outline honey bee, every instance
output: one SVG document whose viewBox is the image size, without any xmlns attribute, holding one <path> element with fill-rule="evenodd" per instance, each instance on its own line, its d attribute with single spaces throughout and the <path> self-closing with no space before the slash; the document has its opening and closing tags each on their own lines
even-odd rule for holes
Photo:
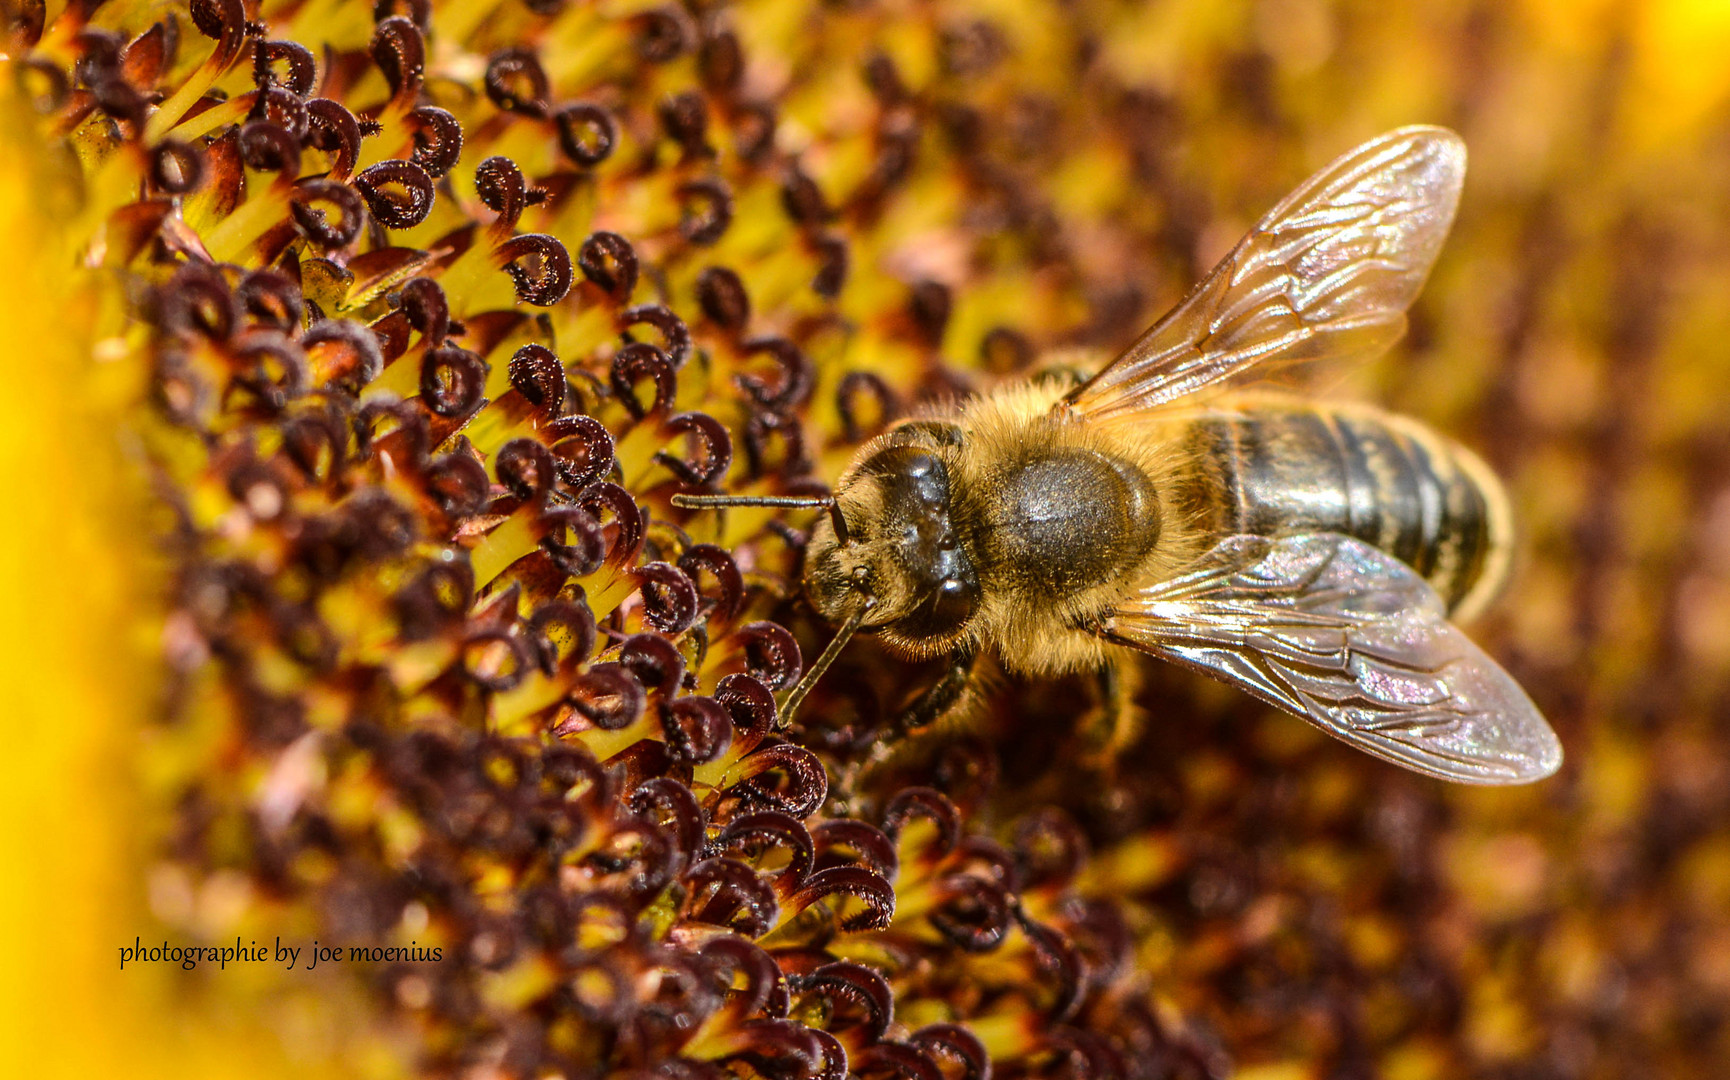
<svg viewBox="0 0 1730 1080">
<path fill-rule="evenodd" d="M 1024 381 L 973 398 L 946 412 L 902 422 L 861 448 L 827 499 L 679 496 L 678 506 L 770 505 L 827 507 L 807 543 L 804 587 L 811 604 L 840 630 L 782 704 L 787 717 L 855 631 L 876 629 L 891 648 L 910 657 L 949 656 L 950 668 L 915 711 L 927 722 L 961 697 L 981 653 L 994 653 L 1009 673 L 1039 677 L 1103 668 L 1133 649 L 1198 670 L 1242 689 L 1374 755 L 1432 777 L 1478 784 L 1524 783 L 1550 775 L 1562 762 L 1558 738 L 1517 683 L 1449 621 L 1477 614 L 1505 581 L 1511 544 L 1509 504 L 1496 478 L 1476 455 L 1413 420 L 1366 407 L 1236 389 L 1245 378 L 1291 363 L 1373 357 L 1395 342 L 1452 222 L 1466 165 L 1463 141 L 1446 129 L 1414 125 L 1374 138 L 1332 162 L 1281 202 L 1172 310 L 1120 356 L 1084 382 Z"/>
</svg>

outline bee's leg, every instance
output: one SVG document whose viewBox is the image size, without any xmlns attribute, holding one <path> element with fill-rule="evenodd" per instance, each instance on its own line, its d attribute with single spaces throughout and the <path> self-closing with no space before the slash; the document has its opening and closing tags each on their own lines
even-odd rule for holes
<svg viewBox="0 0 1730 1080">
<path fill-rule="evenodd" d="M 925 690 L 898 715 L 895 722 L 897 730 L 904 733 L 923 729 L 944 716 L 960 704 L 975 676 L 980 654 L 973 650 L 963 650 L 952 654 L 944 671 L 937 681 Z"/>
<path fill-rule="evenodd" d="M 1086 758 L 1108 770 L 1139 735 L 1145 718 L 1136 701 L 1143 679 L 1141 669 L 1135 658 L 1113 654 L 1098 674 L 1100 709 L 1083 724 L 1082 735 Z"/>
<path fill-rule="evenodd" d="M 871 777 L 879 770 L 928 752 L 935 743 L 941 741 L 943 732 L 964 727 L 972 714 L 982 703 L 994 666 L 983 661 L 983 653 L 964 650 L 951 655 L 943 673 L 890 721 L 891 737 L 879 738 L 865 757 L 842 770 L 836 785 L 845 806 L 863 779 Z"/>
</svg>

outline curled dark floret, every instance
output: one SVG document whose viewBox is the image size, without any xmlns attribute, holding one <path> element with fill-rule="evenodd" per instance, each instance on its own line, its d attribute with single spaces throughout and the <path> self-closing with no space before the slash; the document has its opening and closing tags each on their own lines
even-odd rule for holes
<svg viewBox="0 0 1730 1080">
<path fill-rule="evenodd" d="M 715 697 L 730 713 L 738 741 L 744 746 L 755 746 L 775 728 L 777 716 L 776 702 L 768 686 L 753 674 L 733 674 L 723 678 L 716 686 Z"/>
<path fill-rule="evenodd" d="M 1029 886 L 1065 885 L 1078 873 L 1088 854 L 1086 838 L 1075 823 L 1055 808 L 1047 808 L 1024 817 L 1017 823 L 1013 839 L 1013 848 L 1018 864 L 1019 877 Z"/>
<path fill-rule="evenodd" d="M 418 516 L 381 489 L 370 488 L 354 494 L 342 507 L 342 516 L 353 526 L 354 550 L 363 558 L 375 561 L 395 557 L 407 549 L 419 535 Z"/>
<path fill-rule="evenodd" d="M 627 345 L 616 354 L 610 369 L 610 385 L 615 395 L 637 421 L 652 413 L 661 414 L 670 407 L 677 393 L 677 376 L 672 363 L 664 352 L 653 345 L 638 342 Z M 655 392 L 650 404 L 646 406 L 637 397 L 636 387 L 646 380 L 653 382 Z"/>
<path fill-rule="evenodd" d="M 279 85 L 297 97 L 303 98 L 312 91 L 316 78 L 316 65 L 312 52 L 297 42 L 285 40 L 271 40 L 254 43 L 254 84 L 261 90 Z M 274 66 L 280 63 L 286 68 L 284 76 L 279 79 Z"/>
<path fill-rule="evenodd" d="M 953 850 L 960 841 L 960 815 L 952 802 L 940 792 L 930 788 L 912 787 L 898 792 L 884 808 L 881 828 L 892 839 L 898 838 L 902 829 L 912 820 L 922 818 L 932 823 L 937 828 L 937 853 L 944 854 Z"/>
<path fill-rule="evenodd" d="M 256 403 L 272 411 L 280 410 L 286 403 L 302 395 L 311 381 L 309 365 L 301 347 L 279 332 L 265 329 L 243 331 L 232 344 L 235 368 L 232 384 L 250 395 Z"/>
<path fill-rule="evenodd" d="M 494 467 L 499 483 L 505 486 L 516 498 L 526 501 L 543 501 L 557 480 L 557 472 L 552 452 L 540 441 L 530 438 L 518 438 L 507 442 L 495 455 Z"/>
<path fill-rule="evenodd" d="M 711 698 L 695 695 L 677 698 L 663 712 L 663 735 L 669 756 L 675 763 L 691 766 L 704 765 L 719 758 L 731 745 L 734 733 L 727 710 Z"/>
<path fill-rule="evenodd" d="M 307 127 L 304 139 L 306 145 L 332 155 L 332 175 L 339 179 L 350 176 L 359 156 L 362 131 L 359 123 L 351 112 L 339 102 L 319 97 L 306 103 Z"/>
<path fill-rule="evenodd" d="M 1053 981 L 1052 996 L 1047 1011 L 1049 1018 L 1059 1021 L 1068 1019 L 1081 1004 L 1083 984 L 1082 980 L 1083 966 L 1073 946 L 1063 934 L 1030 918 L 1022 911 L 1016 910 L 1013 914 L 1017 924 L 1033 946 L 1035 955 L 1041 971 Z"/>
<path fill-rule="evenodd" d="M 817 852 L 815 868 L 821 870 L 836 866 L 859 865 L 892 882 L 898 873 L 899 861 L 894 845 L 882 831 L 863 822 L 847 818 L 835 818 L 822 823 L 812 829 L 811 833 Z"/>
<path fill-rule="evenodd" d="M 761 863 L 770 852 L 776 852 L 775 861 L 784 862 L 784 866 L 775 876 L 777 891 L 785 895 L 797 887 L 812 870 L 815 859 L 815 846 L 809 831 L 798 819 L 779 811 L 768 810 L 742 814 L 729 820 L 712 842 L 711 850 L 732 855 L 747 863 Z"/>
<path fill-rule="evenodd" d="M 686 91 L 671 96 L 660 103 L 657 111 L 663 129 L 688 155 L 701 156 L 710 152 L 707 143 L 708 117 L 707 107 L 701 94 L 694 91 Z"/>
<path fill-rule="evenodd" d="M 434 179 L 446 175 L 459 161 L 464 144 L 464 133 L 460 123 L 448 110 L 434 106 L 422 106 L 409 113 L 406 120 L 412 135 L 414 146 L 410 160 Z"/>
<path fill-rule="evenodd" d="M 961 1068 L 958 1074 L 944 1073 L 946 1080 L 991 1080 L 992 1072 L 989 1055 L 977 1036 L 961 1024 L 939 1023 L 925 1026 L 912 1033 L 906 1042 L 922 1049 L 940 1065 L 945 1060 L 953 1061 Z"/>
<path fill-rule="evenodd" d="M 782 204 L 788 215 L 799 225 L 811 227 L 818 226 L 830 219 L 833 213 L 815 180 L 796 165 L 788 170 L 782 184 Z"/>
<path fill-rule="evenodd" d="M 296 332 L 300 329 L 303 312 L 302 296 L 298 285 L 280 271 L 262 267 L 247 273 L 238 283 L 235 289 L 235 296 L 246 312 L 258 325 L 286 333 Z"/>
<path fill-rule="evenodd" d="M 496 155 L 483 160 L 476 168 L 475 175 L 476 192 L 485 206 L 497 213 L 501 224 L 514 226 L 528 202 L 528 185 L 519 167 L 510 158 Z"/>
<path fill-rule="evenodd" d="M 431 0 L 376 0 L 373 10 L 374 23 L 380 23 L 394 16 L 407 17 L 424 34 L 431 29 Z"/>
<path fill-rule="evenodd" d="M 740 347 L 748 355 L 766 355 L 774 359 L 779 368 L 778 379 L 768 381 L 748 372 L 736 376 L 736 383 L 757 403 L 771 409 L 782 410 L 798 406 L 808 397 L 815 378 L 815 369 L 806 354 L 790 341 L 777 335 L 748 339 Z"/>
<path fill-rule="evenodd" d="M 197 189 L 204 177 L 205 165 L 202 151 L 191 144 L 171 138 L 161 141 L 151 148 L 148 169 L 151 185 L 157 190 L 170 195 L 186 194 Z"/>
<path fill-rule="evenodd" d="M 646 632 L 632 635 L 621 644 L 618 655 L 619 664 L 634 675 L 645 687 L 669 699 L 677 695 L 683 682 L 686 668 L 683 658 L 669 640 L 660 634 Z"/>
<path fill-rule="evenodd" d="M 190 0 L 189 13 L 195 26 L 202 34 L 213 39 L 222 39 L 241 36 L 245 32 L 246 23 L 245 12 L 239 0 Z"/>
<path fill-rule="evenodd" d="M 419 388 L 421 399 L 434 414 L 449 419 L 465 417 L 480 407 L 484 399 L 487 371 L 486 362 L 472 351 L 446 345 L 428 350 L 421 361 Z"/>
<path fill-rule="evenodd" d="M 245 508 L 255 520 L 266 521 L 280 518 L 288 508 L 289 491 L 283 480 L 268 464 L 250 459 L 228 474 L 225 484 L 232 499 Z"/>
<path fill-rule="evenodd" d="M 426 411 L 409 402 L 386 399 L 366 403 L 360 409 L 356 428 L 359 439 L 359 456 L 364 459 L 371 456 L 379 446 L 387 441 L 394 443 L 393 456 L 412 462 L 416 467 L 425 460 L 431 447 L 429 426 Z"/>
<path fill-rule="evenodd" d="M 483 511 L 490 500 L 490 483 L 483 465 L 469 453 L 453 452 L 439 457 L 429 462 L 422 474 L 422 484 L 428 495 L 447 518 L 457 521 Z"/>
<path fill-rule="evenodd" d="M 762 621 L 748 624 L 739 630 L 738 634 L 744 653 L 748 673 L 763 685 L 772 690 L 788 689 L 796 682 L 802 670 L 802 660 L 798 646 L 790 632 L 776 623 Z"/>
<path fill-rule="evenodd" d="M 670 5 L 639 13 L 635 19 L 638 31 L 637 50 L 643 59 L 652 63 L 665 63 L 677 58 L 690 48 L 695 32 L 689 18 L 680 7 Z"/>
<path fill-rule="evenodd" d="M 361 197 L 349 186 L 330 179 L 308 179 L 297 183 L 290 197 L 290 213 L 301 233 L 325 251 L 344 248 L 358 236 L 364 220 L 364 207 Z"/>
<path fill-rule="evenodd" d="M 592 515 L 582 508 L 567 506 L 543 510 L 536 521 L 540 535 L 539 547 L 557 569 L 566 575 L 580 577 L 594 572 L 605 562 L 609 554 L 608 542 L 602 528 Z"/>
<path fill-rule="evenodd" d="M 298 174 L 301 150 L 300 139 L 286 128 L 269 120 L 252 120 L 242 126 L 239 133 L 238 148 L 242 160 L 248 168 L 291 175 Z"/>
<path fill-rule="evenodd" d="M 657 825 L 673 840 L 681 863 L 688 866 L 697 856 L 703 846 L 705 819 L 703 810 L 689 787 L 669 777 L 656 777 L 645 781 L 632 790 L 626 801 L 632 813 Z M 702 970 L 710 974 L 713 989 L 712 973 L 722 962 L 722 953 L 702 964 Z"/>
<path fill-rule="evenodd" d="M 788 743 L 775 743 L 757 750 L 739 763 L 734 774 L 738 779 L 735 789 L 751 808 L 778 810 L 798 818 L 804 818 L 816 810 L 827 796 L 828 778 L 822 763 L 810 750 Z"/>
<path fill-rule="evenodd" d="M 411 328 L 422 335 L 423 340 L 430 346 L 435 347 L 443 343 L 450 331 L 449 305 L 443 289 L 436 281 L 425 277 L 412 279 L 402 287 L 399 298 L 401 309 Z"/>
<path fill-rule="evenodd" d="M 595 727 L 604 730 L 617 730 L 628 726 L 641 716 L 646 705 L 646 696 L 640 683 L 627 671 L 615 664 L 595 664 L 573 681 L 565 699 L 567 705 Z"/>
<path fill-rule="evenodd" d="M 580 491 L 610 473 L 615 462 L 615 444 L 611 434 L 598 420 L 586 415 L 562 416 L 548 424 L 544 431 L 548 446 L 555 455 L 557 465 L 567 485 Z"/>
<path fill-rule="evenodd" d="M 837 235 L 827 234 L 815 238 L 812 242 L 819 261 L 819 269 L 812 281 L 812 289 L 820 296 L 831 298 L 838 296 L 846 280 L 849 267 L 849 256 L 846 241 Z"/>
<path fill-rule="evenodd" d="M 704 85 L 716 91 L 729 92 L 735 90 L 743 80 L 744 58 L 738 37 L 732 30 L 716 24 L 705 35 L 699 49 L 698 66 Z"/>
<path fill-rule="evenodd" d="M 402 98 L 417 93 L 424 77 L 425 61 L 425 45 L 421 30 L 411 19 L 393 15 L 378 23 L 369 46 L 370 54 L 391 88 L 393 97 Z"/>
<path fill-rule="evenodd" d="M 645 820 L 625 818 L 615 821 L 611 835 L 603 845 L 584 859 L 585 868 L 591 872 L 593 887 L 606 891 L 620 891 L 638 903 L 658 895 L 674 878 L 676 871 L 676 849 L 664 830 Z"/>
<path fill-rule="evenodd" d="M 632 326 L 645 325 L 653 327 L 662 337 L 661 347 L 675 368 L 682 368 L 689 358 L 692 350 L 692 339 L 688 328 L 679 316 L 664 304 L 641 304 L 627 309 L 620 313 L 618 321 L 621 332 L 628 332 Z"/>
<path fill-rule="evenodd" d="M 685 917 L 693 921 L 729 927 L 744 937 L 756 938 L 775 926 L 779 912 L 779 904 L 772 890 L 747 866 L 729 858 L 711 858 L 694 866 L 684 875 L 688 894 L 684 909 Z"/>
<path fill-rule="evenodd" d="M 635 288 L 639 270 L 637 256 L 629 241 L 615 233 L 602 231 L 594 233 L 586 239 L 579 250 L 578 265 L 586 278 L 618 301 L 627 301 Z"/>
<path fill-rule="evenodd" d="M 688 489 L 697 490 L 707 487 L 725 474 L 732 461 L 732 441 L 726 427 L 707 413 L 687 412 L 674 415 L 667 420 L 665 428 L 669 434 L 685 436 L 688 447 L 686 457 L 677 457 L 665 451 L 657 451 L 653 459 L 668 470 Z"/>
<path fill-rule="evenodd" d="M 736 1016 L 749 1017 L 760 1013 L 769 1017 L 785 1016 L 790 1006 L 790 995 L 784 974 L 772 957 L 756 944 L 737 937 L 723 935 L 706 942 L 698 953 L 699 960 L 717 987 L 736 994 L 733 1005 Z M 739 977 L 743 978 L 744 986 L 732 989 Z"/>
<path fill-rule="evenodd" d="M 699 595 L 695 585 L 683 571 L 669 563 L 655 562 L 636 568 L 633 573 L 640 585 L 645 621 L 655 630 L 670 635 L 680 634 L 694 623 L 698 615 Z"/>
<path fill-rule="evenodd" d="M 602 163 L 612 154 L 618 139 L 616 122 L 606 109 L 590 103 L 575 103 L 559 109 L 553 116 L 561 149 L 572 162 L 584 168 L 592 168 Z"/>
<path fill-rule="evenodd" d="M 508 375 L 511 386 L 530 404 L 544 413 L 556 414 L 563 403 L 567 388 L 567 380 L 564 367 L 552 350 L 538 343 L 529 343 L 518 349 L 509 361 Z"/>
<path fill-rule="evenodd" d="M 826 1030 L 834 1031 L 860 1027 L 865 1041 L 874 1042 L 884 1037 L 893 1018 L 893 995 L 888 983 L 881 975 L 867 967 L 849 962 L 838 962 L 825 965 L 808 975 L 794 980 L 793 989 L 798 1001 L 814 997 L 824 999 L 826 1006 L 821 1013 L 827 1017 Z"/>
<path fill-rule="evenodd" d="M 880 430 L 897 417 L 899 404 L 893 392 L 879 375 L 874 372 L 855 370 L 844 375 L 837 385 L 835 393 L 836 408 L 841 420 L 844 437 L 849 442 L 860 442 L 868 435 Z M 876 417 L 875 422 L 868 428 L 861 422 L 859 399 L 862 395 L 874 399 Z"/>
<path fill-rule="evenodd" d="M 206 263 L 188 262 L 181 266 L 167 284 L 157 291 L 157 315 L 160 325 L 169 333 L 203 338 L 213 341 L 224 341 L 231 336 L 242 317 L 242 312 L 229 284 L 220 271 Z"/>
<path fill-rule="evenodd" d="M 704 597 L 704 604 L 708 607 L 710 616 L 724 622 L 736 616 L 744 601 L 744 582 L 736 562 L 726 550 L 716 545 L 703 543 L 694 545 L 679 556 L 678 566 L 693 582 L 697 582 L 699 573 L 706 572 L 715 579 L 718 594 L 712 598 Z"/>
<path fill-rule="evenodd" d="M 573 267 L 569 254 L 562 243 L 551 235 L 535 233 L 514 236 L 498 247 L 497 256 L 505 261 L 503 268 L 512 281 L 519 300 L 539 306 L 551 306 L 564 298 L 573 283 Z"/>
<path fill-rule="evenodd" d="M 736 332 L 743 329 L 750 317 L 750 300 L 744 285 L 738 274 L 726 267 L 712 266 L 700 272 L 696 284 L 697 299 L 704 313 L 712 322 L 726 330 Z"/>
<path fill-rule="evenodd" d="M 932 346 L 939 345 L 950 320 L 953 304 L 951 293 L 948 287 L 937 281 L 924 280 L 915 284 L 909 294 L 908 311 L 926 343 Z"/>
<path fill-rule="evenodd" d="M 794 1080 L 844 1080 L 846 1073 L 846 1054 L 838 1041 L 824 1032 L 790 1020 L 762 1019 L 747 1022 L 740 1027 L 739 1048 L 733 1056 L 750 1068 L 756 1075 Z"/>
<path fill-rule="evenodd" d="M 778 120 L 773 105 L 765 101 L 751 101 L 736 104 L 733 122 L 736 152 L 743 161 L 754 163 L 760 163 L 767 159 L 774 148 Z"/>
<path fill-rule="evenodd" d="M 339 386 L 354 392 L 377 377 L 383 364 L 377 339 L 367 328 L 346 319 L 327 319 L 312 327 L 300 340 L 309 355 L 318 354 L 314 364 L 315 371 L 327 384 Z"/>
<path fill-rule="evenodd" d="M 490 101 L 501 110 L 534 117 L 544 116 L 550 88 L 546 74 L 534 52 L 521 46 L 500 50 L 489 58 L 484 76 L 484 90 Z"/>
<path fill-rule="evenodd" d="M 545 675 L 551 676 L 558 670 L 587 661 L 592 652 L 598 634 L 594 616 L 586 603 L 555 599 L 542 605 L 533 612 L 525 627 L 525 637 L 533 647 L 536 661 Z"/>
<path fill-rule="evenodd" d="M 677 190 L 680 206 L 680 232 L 687 240 L 696 245 L 710 245 L 718 241 L 733 221 L 734 213 L 733 194 L 727 184 L 718 178 L 708 178 L 682 184 Z"/>
<path fill-rule="evenodd" d="M 496 693 L 506 692 L 516 687 L 527 673 L 530 662 L 526 647 L 520 637 L 498 629 L 483 629 L 469 634 L 463 645 L 462 662 L 464 673 L 472 680 L 487 690 Z"/>
<path fill-rule="evenodd" d="M 430 214 L 435 198 L 435 189 L 431 178 L 421 166 L 409 161 L 393 159 L 370 166 L 355 177 L 352 183 L 365 200 L 374 219 L 385 228 L 404 229 L 420 224 Z"/>
<path fill-rule="evenodd" d="M 886 929 L 893 922 L 896 897 L 893 887 L 883 878 L 867 869 L 855 866 L 841 866 L 820 871 L 809 876 L 787 903 L 790 907 L 804 909 L 819 901 L 832 897 L 843 896 L 859 902 L 865 910 L 842 919 L 838 926 L 842 932 L 849 933 Z"/>
<path fill-rule="evenodd" d="M 300 415 L 284 422 L 281 429 L 283 452 L 309 482 L 316 483 L 326 482 L 341 474 L 349 454 L 349 430 L 345 418 L 332 408 Z"/>
<path fill-rule="evenodd" d="M 641 548 L 645 534 L 642 511 L 628 491 L 613 482 L 601 481 L 587 486 L 577 498 L 578 506 L 604 524 L 610 522 L 611 543 L 606 555 L 607 562 L 622 564 L 634 558 Z"/>
<path fill-rule="evenodd" d="M 797 419 L 785 413 L 761 408 L 752 412 L 747 421 L 743 439 L 748 475 L 752 480 L 762 477 L 771 465 L 783 479 L 793 479 L 808 472 L 811 464 L 804 451 L 804 427 Z M 738 376 L 741 381 L 750 376 Z"/>
<path fill-rule="evenodd" d="M 951 874 L 941 879 L 936 888 L 936 905 L 927 917 L 932 927 L 954 946 L 966 952 L 978 953 L 994 950 L 1002 943 L 1013 925 L 1011 897 L 1000 883 L 971 874 Z"/>
<path fill-rule="evenodd" d="M 863 1048 L 849 1062 L 849 1068 L 856 1075 L 867 1080 L 887 1080 L 892 1077 L 901 1080 L 943 1080 L 943 1076 L 937 1065 L 923 1048 L 887 1040 L 881 1040 Z"/>
</svg>

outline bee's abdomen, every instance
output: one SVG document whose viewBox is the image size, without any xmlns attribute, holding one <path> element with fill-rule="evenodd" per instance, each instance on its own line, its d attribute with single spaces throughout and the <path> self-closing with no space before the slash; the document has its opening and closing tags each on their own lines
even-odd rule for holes
<svg viewBox="0 0 1730 1080">
<path fill-rule="evenodd" d="M 1334 532 L 1352 536 L 1400 558 L 1427 579 L 1457 615 L 1471 616 L 1500 587 L 1508 556 L 1509 517 L 1499 484 L 1475 455 L 1413 421 L 1367 409 L 1313 404 L 1256 405 L 1199 421 L 1194 431 L 1211 473 L 1226 490 L 1220 531 L 1272 536 L 1309 532 Z"/>
</svg>

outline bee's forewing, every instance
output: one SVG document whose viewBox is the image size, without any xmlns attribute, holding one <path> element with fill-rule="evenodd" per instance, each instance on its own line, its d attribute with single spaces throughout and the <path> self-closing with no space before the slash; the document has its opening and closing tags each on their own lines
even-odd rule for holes
<svg viewBox="0 0 1730 1080">
<path fill-rule="evenodd" d="M 1106 636 L 1234 684 L 1379 757 L 1422 773 L 1467 783 L 1510 784 L 1539 780 L 1560 768 L 1560 742 L 1535 706 L 1512 678 L 1447 620 L 1441 599 L 1409 566 L 1367 544 L 1338 534 L 1312 534 L 1276 539 L 1238 535 L 1221 542 L 1191 573 L 1144 589 L 1109 618 Z"/>
<path fill-rule="evenodd" d="M 1368 357 L 1382 352 L 1404 332 L 1406 310 L 1423 285 L 1454 217 L 1465 168 L 1465 147 L 1457 135 L 1441 127 L 1404 127 L 1358 146 L 1316 174 L 1273 209 L 1177 307 L 1113 362 L 1064 399 L 1071 408 L 1093 419 L 1145 410 L 1246 372 L 1299 362 Z"/>
</svg>

